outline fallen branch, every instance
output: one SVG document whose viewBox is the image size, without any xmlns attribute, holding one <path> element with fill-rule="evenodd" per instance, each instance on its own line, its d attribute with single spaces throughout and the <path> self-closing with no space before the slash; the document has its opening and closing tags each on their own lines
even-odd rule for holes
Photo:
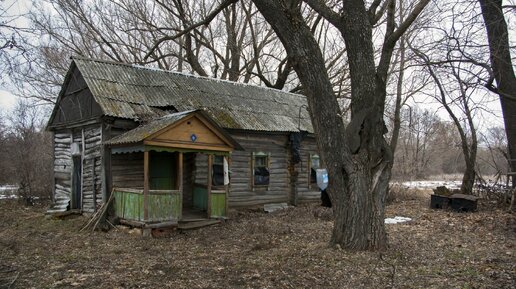
<svg viewBox="0 0 516 289">
<path fill-rule="evenodd" d="M 98 226 L 100 222 L 104 217 L 108 210 L 109 206 L 114 199 L 114 191 L 112 191 L 110 196 L 109 198 L 91 218 L 86 225 L 81 228 L 80 231 L 81 232 L 85 230 L 91 229 L 91 231 L 94 231 Z M 115 226 L 111 224 L 113 227 Z"/>
</svg>

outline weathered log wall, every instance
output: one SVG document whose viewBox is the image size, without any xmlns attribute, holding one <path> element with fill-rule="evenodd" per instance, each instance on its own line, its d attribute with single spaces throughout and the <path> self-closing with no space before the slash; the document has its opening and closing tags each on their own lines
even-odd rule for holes
<svg viewBox="0 0 516 289">
<path fill-rule="evenodd" d="M 232 132 L 231 135 L 246 151 L 234 151 L 231 156 L 230 166 L 231 174 L 231 180 L 229 198 L 229 205 L 233 207 L 242 206 L 251 206 L 268 203 L 284 202 L 288 202 L 289 194 L 288 152 L 288 135 L 281 135 L 253 134 L 238 132 Z M 254 170 L 252 167 L 252 162 L 253 152 L 261 152 L 269 154 L 269 164 L 270 181 L 268 187 L 257 187 L 252 183 Z"/>
<path fill-rule="evenodd" d="M 86 212 L 94 212 L 101 203 L 102 201 L 102 182 L 100 173 L 102 168 L 101 165 L 101 145 L 102 139 L 101 124 L 84 128 L 74 131 L 74 138 L 75 140 L 75 135 L 80 133 L 81 137 L 82 159 L 82 176 L 81 180 L 82 188 L 82 209 Z"/>
<path fill-rule="evenodd" d="M 303 141 L 301 147 L 301 162 L 294 167 L 299 174 L 294 188 L 290 181 L 288 166 L 291 158 L 288 134 L 263 134 L 239 132 L 230 133 L 246 150 L 233 152 L 230 159 L 231 180 L 229 198 L 229 205 L 235 207 L 261 205 L 267 203 L 288 202 L 292 200 L 292 193 L 297 192 L 297 201 L 320 199 L 320 192 L 315 184 L 310 185 L 310 174 L 309 161 L 310 155 L 317 152 L 315 141 L 311 136 Z M 64 131 L 55 132 L 54 140 L 55 146 L 55 193 L 56 203 L 67 204 L 71 197 L 72 158 L 70 152 L 70 146 L 73 141 L 81 144 L 82 156 L 82 207 L 85 212 L 92 212 L 102 203 L 102 161 L 101 148 L 102 132 L 100 124 L 74 130 L 73 133 Z M 110 155 L 110 170 L 112 187 L 120 187 L 143 188 L 143 152 Z M 194 154 L 185 154 L 184 161 L 184 174 L 183 185 L 185 190 L 189 191 L 193 183 L 207 184 L 207 155 L 200 153 Z M 270 155 L 270 182 L 268 187 L 256 187 L 252 182 L 252 176 L 253 172 L 252 163 L 253 152 L 262 152 Z M 186 193 L 183 200 L 186 205 L 191 203 L 191 194 Z M 117 134 L 117 130 L 111 133 Z"/>
<path fill-rule="evenodd" d="M 54 199 L 55 204 L 54 207 L 56 210 L 63 211 L 67 209 L 71 196 L 71 186 L 72 164 L 72 159 L 70 149 L 72 141 L 72 137 L 71 133 L 63 131 L 56 131 L 54 134 Z"/>
<path fill-rule="evenodd" d="M 132 152 L 134 153 L 115 154 L 111 155 L 111 171 L 113 187 L 130 188 L 143 189 L 144 181 L 144 156 L 143 152 Z"/>
<path fill-rule="evenodd" d="M 301 146 L 300 155 L 301 153 L 301 162 L 295 166 L 298 173 L 297 188 L 298 197 L 298 201 L 316 200 L 320 199 L 320 191 L 316 183 L 310 185 L 310 155 L 318 154 L 317 146 L 314 137 L 307 137 L 302 141 Z"/>
<path fill-rule="evenodd" d="M 101 141 L 101 133 L 100 124 L 81 128 L 77 128 L 72 131 L 68 130 L 60 130 L 54 132 L 54 181 L 55 185 L 54 192 L 55 204 L 54 209 L 65 210 L 72 197 L 72 182 L 73 164 L 71 152 L 71 144 L 74 142 L 78 143 L 81 151 L 81 173 L 80 182 L 82 210 L 86 212 L 94 212 L 102 200 L 101 190 L 102 184 L 99 172 L 101 169 L 101 157 L 100 153 Z"/>
<path fill-rule="evenodd" d="M 291 193 L 290 175 L 288 169 L 290 155 L 289 138 L 287 134 L 263 134 L 239 132 L 231 132 L 232 137 L 246 150 L 242 151 L 235 151 L 231 154 L 230 163 L 230 173 L 231 179 L 229 199 L 229 205 L 232 207 L 253 206 L 267 203 L 290 202 L 292 198 Z M 316 185 L 310 185 L 309 171 L 309 156 L 317 152 L 316 144 L 314 138 L 307 138 L 302 142 L 301 155 L 302 161 L 295 166 L 298 176 L 296 187 L 299 201 L 315 200 L 320 198 L 320 192 Z M 253 152 L 262 152 L 270 155 L 270 184 L 266 187 L 252 185 L 253 175 L 252 161 Z M 206 184 L 207 180 L 207 154 L 197 154 L 195 160 L 195 183 Z"/>
</svg>

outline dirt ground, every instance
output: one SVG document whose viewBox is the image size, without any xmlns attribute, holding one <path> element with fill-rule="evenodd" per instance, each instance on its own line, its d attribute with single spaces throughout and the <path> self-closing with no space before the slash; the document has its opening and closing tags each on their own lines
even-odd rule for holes
<svg viewBox="0 0 516 289">
<path fill-rule="evenodd" d="M 327 246 L 332 227 L 331 212 L 314 204 L 310 204 L 269 214 L 256 211 L 244 211 L 234 212 L 231 219 L 222 224 L 193 231 L 177 232 L 166 238 L 143 238 L 123 228 L 107 232 L 81 233 L 77 230 L 87 221 L 86 217 L 79 216 L 62 220 L 44 218 L 44 208 L 25 208 L 10 200 L 1 200 L 0 208 L 0 288 L 246 288 L 516 288 L 516 264 L 515 260 L 516 230 L 515 216 L 503 211 L 481 207 L 477 213 L 458 213 L 428 209 L 428 200 L 406 200 L 387 206 L 387 217 L 402 216 L 413 218 L 412 222 L 387 226 L 390 248 L 383 253 L 361 252 L 349 252 Z"/>
</svg>

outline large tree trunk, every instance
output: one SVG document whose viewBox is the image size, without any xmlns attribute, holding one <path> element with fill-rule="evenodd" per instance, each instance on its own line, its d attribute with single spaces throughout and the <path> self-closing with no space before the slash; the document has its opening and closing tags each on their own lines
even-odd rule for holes
<svg viewBox="0 0 516 289">
<path fill-rule="evenodd" d="M 349 126 L 345 128 L 340 110 L 328 76 L 320 49 L 309 28 L 306 24 L 296 1 L 260 0 L 253 0 L 256 6 L 271 25 L 282 42 L 303 86 L 303 92 L 307 97 L 310 113 L 316 136 L 318 147 L 329 174 L 329 193 L 334 205 L 335 223 L 331 242 L 347 249 L 363 250 L 368 249 L 383 249 L 386 245 L 386 236 L 384 226 L 384 201 L 390 175 L 391 154 L 388 146 L 383 137 L 385 126 L 382 119 L 384 99 L 377 95 L 377 80 L 375 76 L 374 53 L 371 40 L 371 28 L 366 17 L 351 13 L 347 23 L 360 22 L 351 26 L 346 42 L 352 76 L 352 117 Z M 359 25 L 364 22 L 365 28 Z"/>
<path fill-rule="evenodd" d="M 507 26 L 502 9 L 502 0 L 479 0 L 487 32 L 489 44 L 491 64 L 495 80 L 497 84 L 497 88 L 490 87 L 499 94 L 505 125 L 506 132 L 509 146 L 509 155 L 511 159 L 511 170 L 516 173 L 516 80 L 512 64 L 509 46 L 508 33 Z M 512 186 L 516 188 L 516 176 L 513 176 Z"/>
</svg>

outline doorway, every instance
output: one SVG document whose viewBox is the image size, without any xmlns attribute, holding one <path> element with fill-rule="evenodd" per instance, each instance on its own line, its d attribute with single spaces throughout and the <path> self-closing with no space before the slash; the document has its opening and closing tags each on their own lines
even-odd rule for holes
<svg viewBox="0 0 516 289">
<path fill-rule="evenodd" d="M 73 156 L 73 162 L 72 185 L 71 208 L 72 209 L 81 209 L 82 207 L 82 190 L 81 183 L 82 175 L 82 159 L 80 155 L 76 156 Z"/>
</svg>

